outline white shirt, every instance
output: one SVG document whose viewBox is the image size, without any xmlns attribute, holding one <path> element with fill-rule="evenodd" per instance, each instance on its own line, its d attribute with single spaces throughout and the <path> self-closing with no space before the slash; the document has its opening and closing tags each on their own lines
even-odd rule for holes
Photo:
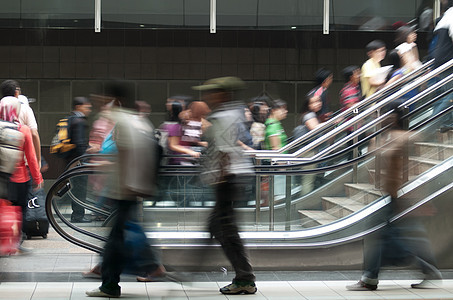
<svg viewBox="0 0 453 300">
<path fill-rule="evenodd" d="M 29 105 L 29 103 L 27 97 L 23 95 L 19 95 L 18 98 L 22 105 L 19 114 L 19 120 L 20 124 L 26 125 L 31 129 L 39 130 L 38 129 L 38 128 L 35 116 L 32 109 Z"/>
</svg>

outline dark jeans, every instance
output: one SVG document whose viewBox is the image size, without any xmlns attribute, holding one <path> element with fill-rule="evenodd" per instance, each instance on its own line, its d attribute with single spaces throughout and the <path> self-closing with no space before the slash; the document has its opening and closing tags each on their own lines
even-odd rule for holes
<svg viewBox="0 0 453 300">
<path fill-rule="evenodd" d="M 215 188 L 216 200 L 216 204 L 209 218 L 209 230 L 212 236 L 216 238 L 221 245 L 224 252 L 236 272 L 235 280 L 240 281 L 255 281 L 255 277 L 243 244 L 238 233 L 238 228 L 236 224 L 236 220 L 233 206 L 233 202 L 241 199 L 243 190 L 241 182 L 236 178 L 232 177 L 223 182 L 218 184 Z"/>
<path fill-rule="evenodd" d="M 452 105 L 453 96 L 451 93 L 440 99 L 433 105 L 433 116 L 436 115 L 445 109 Z M 450 113 L 445 114 L 441 119 L 442 124 L 445 125 L 451 126 L 453 122 L 453 112 L 448 112 Z M 438 82 L 442 80 L 447 77 L 450 73 L 445 72 L 436 77 L 434 82 Z M 447 91 L 450 86 L 451 88 L 451 83 L 449 83 L 439 88 L 439 94 L 440 94 Z"/>
<path fill-rule="evenodd" d="M 432 253 L 429 241 L 426 237 L 426 233 L 423 224 L 415 217 L 405 219 L 397 224 L 389 224 L 380 231 L 365 240 L 364 255 L 364 271 L 361 280 L 367 284 L 378 285 L 378 273 L 383 266 L 405 266 L 414 264 L 420 269 L 427 279 L 437 279 L 437 269 L 435 259 Z M 395 201 L 395 199 L 389 207 L 383 208 L 384 218 L 388 220 L 394 211 L 393 205 Z"/>
<path fill-rule="evenodd" d="M 126 267 L 131 256 L 132 249 L 127 249 L 125 242 L 125 230 L 128 222 L 134 220 L 136 215 L 137 203 L 136 201 L 128 200 L 113 200 L 117 205 L 117 214 L 110 234 L 104 248 L 102 266 L 102 284 L 100 288 L 103 292 L 111 294 L 120 294 L 120 288 L 118 284 L 120 281 L 120 275 L 125 267 Z M 155 270 L 160 264 L 159 259 L 154 251 L 148 245 L 140 255 L 140 261 L 135 264 L 140 264 L 141 268 L 140 272 L 149 273 Z"/>
<path fill-rule="evenodd" d="M 88 177 L 85 175 L 81 175 L 83 176 L 75 176 L 75 177 L 71 179 L 71 191 L 77 199 L 85 203 L 87 191 L 87 181 Z M 83 219 L 85 215 L 85 211 L 84 207 L 75 202 L 76 201 L 71 200 L 71 204 L 72 210 L 71 219 L 75 221 Z"/>
<path fill-rule="evenodd" d="M 8 184 L 8 197 L 7 199 L 12 202 L 12 204 L 16 206 L 20 206 L 22 210 L 22 220 L 25 221 L 25 216 L 28 200 L 28 192 L 30 187 L 31 181 L 30 181 L 23 183 L 19 183 L 11 182 L 11 180 Z"/>
</svg>

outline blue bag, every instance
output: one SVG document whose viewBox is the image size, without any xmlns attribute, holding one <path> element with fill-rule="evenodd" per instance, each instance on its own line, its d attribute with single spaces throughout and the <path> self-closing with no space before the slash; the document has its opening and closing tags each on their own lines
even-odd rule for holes
<svg viewBox="0 0 453 300">
<path fill-rule="evenodd" d="M 116 154 L 118 151 L 116 144 L 116 143 L 113 138 L 113 134 L 114 130 L 113 128 L 112 130 L 107 136 L 104 140 L 101 146 L 100 154 Z"/>
</svg>

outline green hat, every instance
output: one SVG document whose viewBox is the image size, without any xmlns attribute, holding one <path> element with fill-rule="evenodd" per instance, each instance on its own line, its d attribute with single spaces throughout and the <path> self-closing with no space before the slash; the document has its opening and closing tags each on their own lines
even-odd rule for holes
<svg viewBox="0 0 453 300">
<path fill-rule="evenodd" d="M 240 78 L 231 76 L 227 76 L 229 77 L 223 77 L 210 79 L 203 83 L 203 85 L 195 86 L 191 87 L 193 88 L 191 89 L 204 91 L 220 89 L 221 90 L 232 91 L 236 90 L 245 89 L 245 83 Z"/>
</svg>

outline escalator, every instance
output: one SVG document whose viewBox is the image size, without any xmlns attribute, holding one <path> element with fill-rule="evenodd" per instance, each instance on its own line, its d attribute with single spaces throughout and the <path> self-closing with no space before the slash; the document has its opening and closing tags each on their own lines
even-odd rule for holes
<svg viewBox="0 0 453 300">
<path fill-rule="evenodd" d="M 312 139 L 316 132 L 295 141 L 288 148 L 289 154 L 267 152 L 256 154 L 256 178 L 251 178 L 249 190 L 244 191 L 249 201 L 237 204 L 242 235 L 250 251 L 254 266 L 258 269 L 291 269 L 356 268 L 362 263 L 362 239 L 384 225 L 380 212 L 390 203 L 389 199 L 380 189 L 380 178 L 386 175 L 379 169 L 380 151 L 371 149 L 370 143 L 381 144 L 386 128 L 382 124 L 390 112 L 380 113 L 386 104 L 395 100 L 417 84 L 422 85 L 435 76 L 433 72 L 422 72 L 414 82 L 387 96 L 376 104 L 352 111 L 353 117 L 348 111 L 335 117 L 343 122 L 325 125 L 329 128 L 327 135 L 321 127 L 318 134 L 322 137 Z M 451 225 L 448 214 L 453 168 L 452 152 L 453 136 L 451 132 L 440 133 L 438 129 L 446 116 L 453 111 L 449 108 L 434 116 L 432 112 L 436 104 L 452 95 L 453 78 L 450 74 L 443 82 L 423 88 L 416 97 L 407 100 L 401 105 L 407 108 L 405 122 L 415 146 L 407 152 L 406 184 L 400 189 L 400 196 L 412 200 L 410 206 L 393 220 L 399 222 L 431 205 L 437 208 L 436 218 L 424 218 L 423 222 L 434 245 L 440 268 L 453 266 L 448 255 L 451 239 L 447 235 Z M 212 190 L 200 182 L 198 170 L 194 167 L 164 166 L 160 177 L 161 193 L 156 199 L 143 199 L 142 217 L 150 238 L 163 250 L 163 260 L 181 269 L 200 268 L 200 263 L 196 258 L 209 256 L 202 265 L 208 269 L 226 264 L 217 244 L 209 243 L 209 235 L 203 230 L 214 199 Z M 110 229 L 109 224 L 114 211 L 109 202 L 102 202 L 102 183 L 105 177 L 96 167 L 96 161 L 92 159 L 93 163 L 67 170 L 49 190 L 46 207 L 51 224 L 66 240 L 99 253 Z M 89 224 L 74 224 L 70 223 L 71 200 L 78 201 L 98 219 Z M 269 203 L 262 208 L 262 177 L 269 181 Z M 88 193 L 85 200 L 78 199 L 77 194 L 83 188 Z M 355 126 L 355 131 L 348 136 L 341 131 Z M 258 162 L 269 159 L 275 164 L 263 165 Z M 311 185 L 307 188 L 307 177 Z M 324 215 L 317 219 L 315 214 Z M 451 67 L 445 67 L 436 74 Z"/>
</svg>

